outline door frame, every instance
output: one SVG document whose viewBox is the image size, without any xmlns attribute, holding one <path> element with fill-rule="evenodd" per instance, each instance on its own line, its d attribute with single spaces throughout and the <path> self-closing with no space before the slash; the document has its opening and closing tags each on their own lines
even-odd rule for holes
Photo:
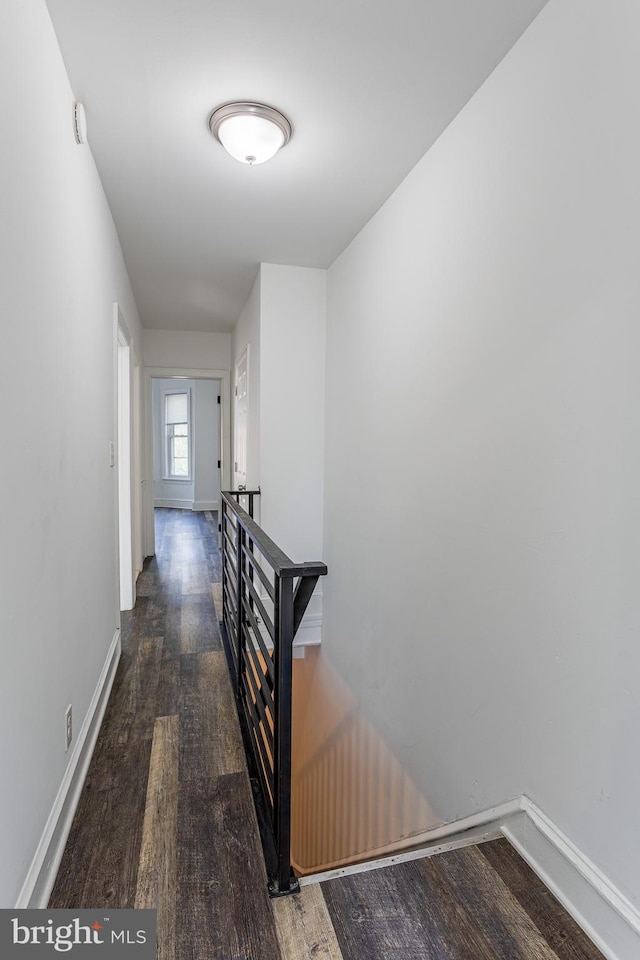
<svg viewBox="0 0 640 960">
<path fill-rule="evenodd" d="M 151 556 L 155 554 L 154 507 L 153 486 L 153 404 L 152 383 L 153 379 L 178 378 L 193 379 L 218 380 L 220 384 L 220 406 L 221 428 L 220 436 L 221 482 L 221 490 L 230 489 L 231 446 L 230 437 L 230 384 L 231 378 L 229 370 L 178 367 L 170 366 L 156 367 L 144 366 L 144 403 L 146 448 L 145 452 L 147 481 L 144 485 L 143 506 L 144 515 L 143 524 L 144 556 Z"/>
<path fill-rule="evenodd" d="M 115 468 L 116 526 L 117 600 L 118 611 L 132 609 L 136 600 L 134 546 L 136 539 L 134 524 L 140 522 L 135 507 L 133 493 L 133 481 L 137 456 L 133 440 L 135 435 L 139 435 L 139 425 L 134 429 L 136 410 L 133 387 L 133 372 L 134 352 L 132 336 L 118 303 L 113 301 L 115 368 L 114 452 L 113 457 Z"/>
</svg>

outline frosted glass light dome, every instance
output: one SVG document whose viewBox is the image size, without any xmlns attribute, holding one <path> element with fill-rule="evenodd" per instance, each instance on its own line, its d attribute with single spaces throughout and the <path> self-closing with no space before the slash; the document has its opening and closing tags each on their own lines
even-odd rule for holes
<svg viewBox="0 0 640 960">
<path fill-rule="evenodd" d="M 263 104 L 251 102 L 232 102 L 219 107 L 210 115 L 209 122 L 210 130 L 231 156 L 241 162 L 253 165 L 262 163 L 273 157 L 281 147 L 287 143 L 291 136 L 291 124 L 283 114 L 273 108 Z"/>
</svg>

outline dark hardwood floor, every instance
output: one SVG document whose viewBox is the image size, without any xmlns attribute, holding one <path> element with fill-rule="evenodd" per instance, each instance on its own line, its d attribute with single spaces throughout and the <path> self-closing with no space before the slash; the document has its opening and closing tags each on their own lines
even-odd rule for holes
<svg viewBox="0 0 640 960">
<path fill-rule="evenodd" d="M 157 553 L 138 578 L 136 609 L 123 615 L 122 658 L 50 902 L 50 907 L 158 907 L 159 957 L 168 960 L 276 960 L 280 956 L 239 728 L 214 606 L 213 585 L 220 581 L 220 560 L 217 544 L 217 520 L 214 515 L 173 510 L 156 510 Z"/>
<path fill-rule="evenodd" d="M 299 895 L 270 901 L 239 727 L 213 600 L 219 598 L 220 563 L 215 515 L 173 510 L 156 510 L 157 554 L 138 578 L 136 609 L 123 616 L 122 658 L 50 901 L 50 907 L 133 907 L 158 909 L 158 957 L 162 960 L 466 960 L 601 960 L 600 954 L 506 841 L 498 841 L 303 887 Z"/>
<path fill-rule="evenodd" d="M 344 960 L 475 960 L 603 960 L 597 949 L 505 839 L 498 840 L 323 883 L 323 892 Z"/>
</svg>

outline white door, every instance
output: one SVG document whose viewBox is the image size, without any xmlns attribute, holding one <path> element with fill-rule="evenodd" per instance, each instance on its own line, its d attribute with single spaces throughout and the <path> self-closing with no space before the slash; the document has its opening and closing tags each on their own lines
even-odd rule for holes
<svg viewBox="0 0 640 960">
<path fill-rule="evenodd" d="M 217 419 L 218 457 L 217 463 L 218 473 L 218 491 L 219 511 L 220 509 L 220 494 L 225 488 L 223 482 L 223 472 L 224 466 L 223 462 L 224 456 L 223 432 L 222 417 L 222 385 L 219 381 L 218 385 L 217 408 Z"/>
<path fill-rule="evenodd" d="M 234 490 L 246 489 L 247 473 L 248 385 L 248 355 L 249 347 L 248 344 L 235 365 L 235 394 L 234 421 L 235 425 L 234 442 Z"/>
<path fill-rule="evenodd" d="M 133 416 L 132 429 L 133 438 L 132 455 L 132 484 L 133 488 L 132 507 L 134 583 L 142 569 L 144 560 L 143 547 L 142 519 L 143 515 L 141 452 L 142 448 L 141 429 L 141 369 L 139 360 L 134 350 L 133 355 L 133 393 L 132 412 Z"/>
</svg>

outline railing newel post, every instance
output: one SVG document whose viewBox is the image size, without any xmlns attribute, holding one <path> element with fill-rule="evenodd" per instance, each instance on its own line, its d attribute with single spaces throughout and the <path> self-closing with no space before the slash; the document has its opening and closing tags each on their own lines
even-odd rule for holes
<svg viewBox="0 0 640 960">
<path fill-rule="evenodd" d="M 226 546 L 225 536 L 226 520 L 225 501 L 221 499 L 220 508 L 220 528 L 222 556 L 221 565 L 221 595 L 222 599 L 221 620 L 225 621 L 226 604 L 225 593 L 225 581 L 226 577 L 225 562 L 225 544 Z"/>
<path fill-rule="evenodd" d="M 275 786 L 274 807 L 274 827 L 278 860 L 277 888 L 279 893 L 288 892 L 291 886 L 290 843 L 292 719 L 292 650 L 294 630 L 293 581 L 291 576 L 277 576 L 276 581 L 276 611 L 273 618 L 276 626 L 275 667 L 275 757 L 274 782 Z"/>
</svg>

